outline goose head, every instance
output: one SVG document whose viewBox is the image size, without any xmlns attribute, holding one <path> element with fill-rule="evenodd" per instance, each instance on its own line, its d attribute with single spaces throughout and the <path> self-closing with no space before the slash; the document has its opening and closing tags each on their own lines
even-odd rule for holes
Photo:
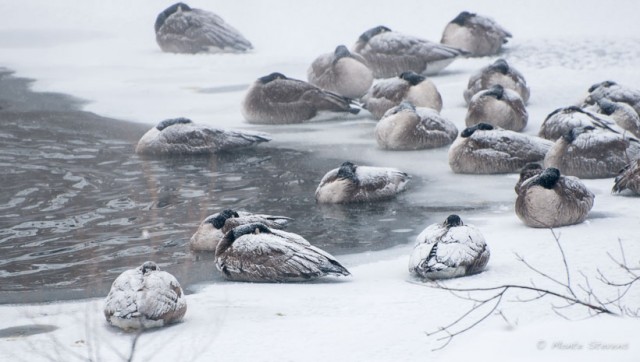
<svg viewBox="0 0 640 362">
<path fill-rule="evenodd" d="M 168 127 L 179 124 L 188 124 L 193 123 L 190 119 L 182 117 L 179 118 L 169 119 L 159 122 L 156 128 L 160 131 Z"/>
<path fill-rule="evenodd" d="M 175 13 L 182 12 L 191 11 L 192 9 L 187 5 L 181 2 L 172 5 L 159 14 L 154 25 L 156 33 L 162 26 L 165 22 L 168 17 Z"/>
<path fill-rule="evenodd" d="M 592 92 L 598 88 L 601 87 L 608 88 L 614 85 L 617 85 L 617 83 L 613 81 L 612 81 L 609 80 L 594 84 L 588 89 L 588 92 Z"/>
<path fill-rule="evenodd" d="M 235 211 L 230 209 L 226 209 L 212 217 L 208 218 L 205 222 L 210 223 L 214 228 L 219 229 L 223 228 L 227 220 L 227 219 L 234 218 L 238 218 L 239 214 Z"/>
<path fill-rule="evenodd" d="M 560 178 L 560 172 L 557 168 L 549 167 L 542 172 L 532 184 L 535 185 L 539 185 L 547 189 L 552 189 Z"/>
<path fill-rule="evenodd" d="M 494 63 L 489 66 L 489 69 L 500 73 L 504 75 L 508 74 L 509 68 L 509 66 L 505 59 L 499 58 L 501 59 L 497 59 Z"/>
<path fill-rule="evenodd" d="M 359 37 L 359 41 L 363 42 L 364 43 L 368 42 L 369 40 L 377 35 L 387 32 L 391 32 L 391 29 L 387 27 L 380 25 L 366 31 Z"/>
<path fill-rule="evenodd" d="M 451 22 L 452 23 L 462 26 L 466 24 L 469 19 L 473 18 L 476 14 L 465 11 L 463 11 L 457 15 Z"/>
<path fill-rule="evenodd" d="M 420 84 L 420 83 L 426 79 L 427 78 L 423 76 L 416 73 L 412 71 L 405 71 L 399 75 L 399 78 L 404 80 L 406 81 L 413 86 Z"/>
<path fill-rule="evenodd" d="M 497 84 L 492 86 L 487 90 L 487 91 L 482 94 L 485 96 L 490 96 L 500 100 L 503 98 L 504 94 L 504 87 L 501 85 Z"/>
<path fill-rule="evenodd" d="M 140 268 L 142 272 L 143 275 L 151 271 L 155 271 L 160 270 L 156 263 L 151 261 L 145 261 Z"/>
<path fill-rule="evenodd" d="M 269 75 L 258 78 L 259 82 L 263 84 L 266 84 L 272 81 L 279 79 L 287 79 L 287 77 L 283 74 L 278 72 L 274 72 L 270 74 Z"/>
<path fill-rule="evenodd" d="M 585 126 L 583 127 L 577 127 L 572 129 L 564 135 L 563 134 L 562 139 L 566 141 L 568 143 L 572 143 L 579 135 L 596 129 L 592 126 Z"/>
<path fill-rule="evenodd" d="M 357 180 L 356 172 L 357 166 L 352 163 L 348 161 L 347 161 L 342 164 L 338 170 L 337 177 L 337 178 L 341 179 L 345 179 L 354 181 L 358 181 Z"/>
<path fill-rule="evenodd" d="M 453 227 L 462 226 L 464 225 L 461 219 L 458 215 L 454 214 L 452 214 L 447 217 L 443 224 L 444 227 L 449 228 Z"/>
<path fill-rule="evenodd" d="M 461 137 L 466 138 L 470 137 L 475 131 L 480 130 L 492 130 L 495 128 L 491 125 L 486 123 L 479 123 L 471 127 L 469 127 L 465 129 L 460 133 Z"/>
</svg>

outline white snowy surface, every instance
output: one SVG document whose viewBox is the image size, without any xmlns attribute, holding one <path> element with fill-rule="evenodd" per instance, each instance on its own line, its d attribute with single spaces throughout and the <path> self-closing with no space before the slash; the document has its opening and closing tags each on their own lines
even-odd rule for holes
<svg viewBox="0 0 640 362">
<path fill-rule="evenodd" d="M 0 66 L 15 70 L 17 76 L 35 78 L 34 90 L 62 92 L 88 100 L 85 109 L 99 114 L 154 125 L 162 119 L 181 116 L 220 127 L 250 128 L 273 133 L 275 147 L 290 147 L 377 166 L 394 167 L 426 179 L 426 186 L 408 190 L 405 197 L 417 205 L 459 205 L 462 200 L 466 206 L 498 205 L 481 212 L 461 213 L 462 219 L 479 227 L 492 251 L 487 270 L 479 275 L 452 280 L 447 285 L 464 288 L 535 282 L 537 286 L 558 287 L 527 269 L 513 254 L 518 253 L 534 266 L 562 280 L 564 268 L 550 231 L 526 228 L 513 213 L 515 175 L 481 176 L 452 174 L 447 163 L 447 149 L 389 153 L 376 148 L 373 133 L 375 122 L 367 119 L 260 128 L 244 123 L 239 109 L 246 85 L 275 70 L 302 80 L 312 59 L 342 43 L 350 47 L 362 32 L 379 24 L 438 42 L 445 25 L 464 9 L 492 17 L 514 35 L 504 56 L 524 74 L 531 89 L 527 134 L 535 135 L 546 115 L 557 108 L 578 102 L 591 84 L 608 79 L 640 89 L 640 30 L 637 1 L 547 1 L 507 4 L 497 1 L 418 2 L 405 0 L 389 2 L 349 1 L 189 1 L 190 6 L 215 11 L 250 40 L 256 49 L 249 54 L 180 55 L 160 53 L 152 28 L 157 13 L 172 3 L 153 1 L 61 1 L 27 0 L 0 2 Z M 137 345 L 135 360 L 308 361 L 540 360 L 637 361 L 640 354 L 639 320 L 604 317 L 571 323 L 552 313 L 550 297 L 527 303 L 516 303 L 518 292 L 504 299 L 501 310 L 506 319 L 495 315 L 467 333 L 455 338 L 443 351 L 430 351 L 441 344 L 425 334 L 448 324 L 465 312 L 472 303 L 409 279 L 407 265 L 414 235 L 403 246 L 379 252 L 345 256 L 338 258 L 354 275 L 350 278 L 289 285 L 228 283 L 206 285 L 187 297 L 188 309 L 183 323 L 142 335 Z M 108 327 L 102 313 L 102 300 L 0 307 L 0 329 L 29 324 L 52 324 L 60 328 L 50 333 L 0 339 L 0 360 L 117 360 L 128 352 L 132 335 Z M 584 224 L 557 229 L 574 278 L 582 282 L 581 272 L 591 278 L 592 288 L 608 297 L 614 295 L 594 278 L 597 268 L 616 279 L 624 277 L 606 254 L 618 255 L 621 240 L 631 267 L 640 267 L 638 197 L 611 196 L 612 179 L 583 181 L 596 195 L 594 208 Z M 444 99 L 443 115 L 463 130 L 466 110 L 462 93 L 471 74 L 495 58 L 459 59 L 433 80 Z M 640 296 L 637 285 L 626 297 L 637 309 Z M 587 315 L 585 309 L 575 308 L 566 312 L 576 319 Z M 561 348 L 576 343 L 584 348 Z M 590 347 L 605 345 L 619 348 Z"/>
</svg>

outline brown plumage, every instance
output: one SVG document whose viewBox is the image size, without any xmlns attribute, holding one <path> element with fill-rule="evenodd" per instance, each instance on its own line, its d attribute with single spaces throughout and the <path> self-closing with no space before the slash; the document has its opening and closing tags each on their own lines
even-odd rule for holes
<svg viewBox="0 0 640 362">
<path fill-rule="evenodd" d="M 546 228 L 557 227 L 581 223 L 586 219 L 594 201 L 594 194 L 588 190 L 584 184 L 577 178 L 561 176 L 559 170 L 555 168 L 548 168 L 539 174 L 524 181 L 517 191 L 515 210 L 518 217 L 528 226 L 538 228 Z"/>
</svg>

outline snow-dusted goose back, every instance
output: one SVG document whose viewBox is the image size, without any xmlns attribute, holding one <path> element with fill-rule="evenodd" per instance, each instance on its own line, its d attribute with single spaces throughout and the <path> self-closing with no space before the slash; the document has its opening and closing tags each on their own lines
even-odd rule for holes
<svg viewBox="0 0 640 362">
<path fill-rule="evenodd" d="M 559 170 L 555 168 L 548 168 L 539 174 L 524 181 L 518 190 L 515 209 L 517 215 L 527 226 L 539 228 L 546 228 L 570 225 L 583 222 L 586 218 L 593 205 L 594 196 L 578 178 L 561 176 Z"/>
<path fill-rule="evenodd" d="M 251 43 L 232 27 L 216 14 L 203 10 L 191 8 L 183 3 L 176 3 L 166 9 L 158 15 L 155 23 L 156 41 L 164 52 L 181 53 L 197 53 L 206 52 L 210 53 L 227 52 L 242 52 L 252 49 Z"/>
<path fill-rule="evenodd" d="M 273 229 L 283 229 L 292 219 L 282 216 L 276 216 L 261 214 L 254 214 L 243 211 L 236 211 L 227 209 L 209 216 L 202 221 L 197 230 L 192 236 L 190 240 L 190 246 L 193 251 L 215 251 L 218 243 L 227 232 L 237 226 L 252 223 L 261 223 Z"/>
<path fill-rule="evenodd" d="M 225 151 L 254 145 L 272 140 L 267 134 L 258 132 L 224 130 L 204 125 L 195 124 L 191 120 L 184 118 L 163 120 L 155 127 L 146 132 L 139 141 L 135 150 L 137 154 L 156 155 L 212 154 L 221 151 Z"/>
<path fill-rule="evenodd" d="M 420 107 L 416 108 L 410 102 L 404 102 L 399 105 L 387 111 L 384 116 L 377 124 L 374 131 L 378 145 L 383 149 L 398 150 L 409 150 L 435 148 L 444 146 L 450 144 L 456 137 L 457 133 L 457 129 L 454 124 L 444 118 L 434 109 Z"/>
<path fill-rule="evenodd" d="M 226 233 L 216 249 L 216 266 L 227 279 L 238 281 L 259 282 L 290 282 L 305 281 L 328 275 L 337 276 L 346 276 L 350 275 L 347 269 L 343 266 L 331 255 L 318 248 L 311 245 L 299 235 L 269 228 L 263 224 L 254 223 L 239 226 Z"/>
<path fill-rule="evenodd" d="M 610 131 L 619 134 L 626 132 L 620 127 L 609 117 L 595 112 L 589 109 L 585 109 L 575 106 L 570 106 L 556 109 L 547 116 L 541 125 L 538 135 L 543 138 L 555 141 L 568 133 L 574 128 L 590 126 L 600 129 Z"/>
<path fill-rule="evenodd" d="M 478 92 L 471 98 L 465 120 L 467 127 L 483 122 L 509 130 L 516 131 L 521 131 L 527 125 L 528 119 L 528 114 L 523 101 L 516 91 L 509 89 L 505 89 L 502 85 L 496 84 L 485 90 Z"/>
<path fill-rule="evenodd" d="M 492 19 L 465 11 L 463 11 L 445 27 L 441 41 L 441 43 L 470 52 L 472 56 L 484 56 L 498 54 L 503 44 L 507 43 L 508 39 L 512 37 L 510 33 Z"/>
<path fill-rule="evenodd" d="M 588 94 L 584 101 L 584 105 L 591 105 L 596 104 L 597 101 L 601 99 L 608 99 L 612 101 L 625 103 L 633 107 L 636 113 L 640 115 L 640 89 L 635 89 L 620 85 L 612 81 L 605 81 L 592 85 L 588 90 Z"/>
<path fill-rule="evenodd" d="M 318 203 L 339 203 L 366 202 L 384 200 L 392 198 L 405 189 L 406 185 L 409 180 L 409 176 L 405 173 L 393 168 L 358 166 L 348 161 L 343 163 L 340 167 L 329 171 L 322 179 L 315 192 L 315 198 Z"/>
<path fill-rule="evenodd" d="M 322 112 L 328 112 L 335 113 L 336 117 L 339 113 L 357 114 L 360 109 L 352 107 L 352 100 L 332 92 L 326 91 L 304 81 L 288 78 L 280 73 L 272 73 L 256 80 L 246 93 L 242 106 L 242 112 L 246 120 L 251 123 L 285 124 L 305 122 L 317 116 Z"/>
<path fill-rule="evenodd" d="M 453 172 L 458 173 L 483 174 L 508 173 L 517 172 L 528 163 L 541 162 L 554 143 L 544 139 L 494 127 L 485 123 L 481 123 L 461 131 L 460 135 L 453 143 L 448 151 L 449 164 Z"/>
<path fill-rule="evenodd" d="M 433 279 L 451 278 L 480 273 L 487 265 L 490 255 L 489 249 L 481 232 L 474 225 L 465 225 L 458 215 L 451 215 L 441 224 L 433 224 L 424 229 L 417 238 L 415 247 L 410 256 L 409 269 L 410 273 L 424 278 Z"/>
<path fill-rule="evenodd" d="M 148 261 L 137 268 L 126 271 L 116 278 L 105 301 L 104 312 L 107 321 L 112 325 L 126 330 L 158 327 L 181 320 L 186 312 L 186 300 L 178 281 L 170 274 L 160 270 L 158 266 L 153 262 Z"/>
<path fill-rule="evenodd" d="M 480 91 L 487 89 L 494 85 L 498 84 L 506 88 L 517 92 L 520 96 L 525 104 L 529 101 L 530 91 L 522 74 L 517 70 L 511 66 L 503 59 L 498 59 L 493 63 L 481 69 L 476 73 L 470 77 L 467 88 L 463 94 L 467 105 L 473 96 Z"/>
<path fill-rule="evenodd" d="M 615 179 L 614 185 L 611 192 L 618 193 L 625 191 L 623 190 L 628 190 L 635 194 L 640 194 L 640 159 L 633 161 L 623 168 Z"/>
<path fill-rule="evenodd" d="M 640 143 L 637 139 L 628 137 L 608 131 L 597 129 L 591 126 L 575 128 L 557 140 L 544 158 L 544 167 L 556 167 L 564 174 L 584 178 L 600 178 L 613 177 L 632 160 L 640 158 Z"/>
<path fill-rule="evenodd" d="M 307 72 L 307 78 L 310 83 L 326 90 L 334 92 L 349 98 L 359 99 L 366 93 L 373 83 L 373 74 L 366 64 L 366 61 L 360 55 L 351 53 L 344 45 L 340 45 L 331 53 L 323 54 L 313 61 Z"/>
<path fill-rule="evenodd" d="M 388 110 L 404 101 L 408 101 L 417 107 L 428 107 L 440 112 L 442 108 L 442 98 L 435 85 L 432 81 L 423 76 L 411 71 L 401 73 L 398 77 L 381 80 L 372 86 L 363 98 L 364 108 L 371 112 L 375 119 L 381 119 L 384 114 Z"/>
<path fill-rule="evenodd" d="M 413 71 L 419 74 L 433 75 L 439 72 L 460 56 L 466 54 L 465 51 L 416 37 L 392 31 L 388 27 L 378 26 L 363 33 L 356 42 L 352 50 L 365 58 L 375 78 L 387 78 L 396 76 L 405 71 Z"/>
</svg>

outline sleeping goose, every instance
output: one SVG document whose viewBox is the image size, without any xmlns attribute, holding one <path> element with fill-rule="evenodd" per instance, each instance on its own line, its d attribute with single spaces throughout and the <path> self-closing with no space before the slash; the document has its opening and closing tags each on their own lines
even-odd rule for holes
<svg viewBox="0 0 640 362">
<path fill-rule="evenodd" d="M 605 98 L 597 100 L 596 104 L 586 108 L 587 109 L 609 117 L 621 128 L 622 132 L 627 131 L 636 137 L 640 137 L 640 117 L 633 108 L 629 104 L 622 102 L 615 102 Z"/>
<path fill-rule="evenodd" d="M 160 270 L 156 263 L 148 261 L 137 268 L 128 270 L 119 275 L 113 283 L 110 291 L 105 301 L 104 310 L 105 317 L 110 324 L 125 330 L 153 328 L 179 321 L 183 318 L 187 308 L 185 296 L 177 280 L 170 274 Z"/>
<path fill-rule="evenodd" d="M 258 282 L 291 282 L 306 281 L 325 276 L 346 276 L 350 275 L 349 271 L 336 260 L 332 255 L 312 245 L 299 235 L 269 228 L 262 223 L 252 223 L 238 226 L 227 232 L 218 245 L 216 251 L 216 266 L 227 279 L 235 281 Z"/>
<path fill-rule="evenodd" d="M 357 114 L 361 109 L 351 107 L 354 102 L 350 99 L 332 92 L 326 91 L 304 81 L 288 78 L 283 74 L 275 72 L 256 80 L 247 92 L 243 101 L 241 110 L 245 119 L 251 123 L 285 124 L 298 123 L 311 120 L 323 112 L 330 113 L 337 117 L 341 114 Z"/>
<path fill-rule="evenodd" d="M 640 158 L 640 143 L 637 139 L 623 136 L 609 131 L 596 129 L 592 126 L 574 128 L 557 140 L 548 152 L 544 160 L 544 167 L 556 167 L 564 174 L 584 178 L 604 178 L 616 176 L 623 167 L 632 160 Z"/>
<path fill-rule="evenodd" d="M 243 211 L 236 211 L 227 209 L 209 216 L 202 221 L 197 230 L 192 236 L 190 240 L 190 248 L 195 251 L 215 251 L 217 244 L 227 232 L 237 226 L 252 223 L 261 223 L 273 229 L 283 229 L 292 219 L 282 216 L 276 216 L 261 214 L 254 214 Z"/>
<path fill-rule="evenodd" d="M 480 91 L 471 98 L 465 120 L 466 126 L 469 127 L 482 122 L 503 128 L 507 130 L 520 131 L 527 125 L 528 119 L 528 114 L 523 101 L 516 91 L 504 88 L 501 84 L 495 84 L 488 89 Z"/>
<path fill-rule="evenodd" d="M 612 81 L 606 81 L 592 85 L 588 90 L 588 93 L 582 105 L 591 105 L 596 104 L 599 99 L 607 99 L 611 101 L 625 103 L 633 107 L 636 113 L 640 115 L 640 90 L 627 87 Z"/>
<path fill-rule="evenodd" d="M 373 74 L 366 64 L 366 61 L 360 55 L 351 53 L 344 45 L 340 45 L 331 53 L 323 54 L 313 61 L 307 72 L 307 78 L 310 83 L 321 88 L 341 95 L 349 98 L 358 99 L 362 97 L 368 90 L 373 82 Z"/>
<path fill-rule="evenodd" d="M 210 154 L 254 145 L 272 140 L 267 134 L 256 132 L 224 130 L 204 125 L 199 125 L 186 118 L 176 118 L 162 121 L 143 135 L 136 146 L 135 152 L 139 154 L 152 155 L 171 155 Z"/>
<path fill-rule="evenodd" d="M 358 166 L 348 161 L 343 163 L 340 167 L 329 171 L 322 179 L 315 192 L 315 198 L 318 203 L 338 203 L 369 202 L 390 199 L 396 196 L 400 192 L 404 191 L 409 180 L 409 176 L 405 173 L 393 168 Z"/>
<path fill-rule="evenodd" d="M 423 76 L 411 71 L 402 72 L 398 77 L 396 77 L 382 80 L 373 85 L 363 97 L 363 107 L 369 111 L 378 120 L 382 118 L 386 111 L 399 104 L 404 101 L 410 102 L 417 107 L 428 107 L 440 112 L 442 108 L 442 98 L 435 85 L 432 81 Z"/>
<path fill-rule="evenodd" d="M 547 116 L 541 125 L 538 135 L 543 138 L 554 141 L 565 135 L 573 129 L 579 127 L 591 126 L 602 130 L 606 130 L 618 134 L 624 133 L 624 129 L 620 127 L 611 119 L 606 116 L 597 113 L 588 109 L 583 109 L 576 106 L 571 106 L 556 109 Z"/>
<path fill-rule="evenodd" d="M 549 228 L 577 224 L 583 222 L 586 218 L 593 205 L 594 196 L 578 178 L 561 176 L 559 170 L 555 168 L 546 168 L 543 172 L 524 181 L 517 191 L 515 210 L 518 217 L 528 226 L 538 228 Z"/>
<path fill-rule="evenodd" d="M 383 149 L 396 150 L 410 150 L 436 148 L 450 144 L 457 137 L 457 129 L 453 123 L 444 118 L 434 109 L 421 107 L 416 107 L 408 102 L 402 102 L 401 104 L 387 111 L 384 116 L 377 124 L 374 131 L 378 145 Z"/>
<path fill-rule="evenodd" d="M 252 49 L 252 44 L 237 31 L 216 14 L 203 10 L 192 8 L 183 3 L 176 3 L 166 9 L 157 16 L 155 24 L 156 41 L 164 52 L 179 53 L 207 53 L 230 52 L 244 52 Z"/>
<path fill-rule="evenodd" d="M 530 95 L 530 90 L 522 74 L 517 70 L 508 64 L 505 60 L 500 58 L 493 63 L 481 69 L 476 73 L 470 77 L 467 87 L 463 94 L 465 100 L 468 105 L 473 95 L 492 86 L 497 84 L 517 92 L 520 96 L 525 104 L 528 102 Z"/>
<path fill-rule="evenodd" d="M 633 161 L 624 167 L 615 178 L 613 187 L 611 192 L 618 193 L 625 191 L 623 190 L 628 190 L 635 194 L 640 194 L 640 159 L 636 159 L 638 160 Z"/>
<path fill-rule="evenodd" d="M 529 163 L 541 162 L 553 144 L 553 142 L 536 137 L 494 127 L 485 123 L 480 123 L 462 131 L 460 135 L 451 146 L 448 153 L 449 164 L 452 171 L 456 173 L 485 174 L 508 173 L 516 172 Z"/>
<path fill-rule="evenodd" d="M 468 53 L 462 50 L 416 37 L 395 32 L 384 26 L 377 26 L 363 33 L 353 47 L 352 51 L 364 57 L 373 73 L 375 78 L 387 78 L 396 76 L 405 71 L 413 71 L 419 74 L 430 75 L 436 74 L 446 67 L 458 57 Z"/>
<path fill-rule="evenodd" d="M 420 277 L 431 279 L 438 279 L 451 278 L 480 273 L 487 265 L 490 255 L 489 249 L 481 232 L 474 225 L 465 225 L 458 215 L 451 215 L 441 224 L 432 224 L 422 231 L 416 240 L 416 244 L 411 254 L 409 264 L 409 272 Z"/>
<path fill-rule="evenodd" d="M 510 33 L 497 23 L 493 19 L 465 11 L 463 11 L 446 26 L 443 32 L 441 43 L 470 52 L 472 56 L 478 57 L 498 54 L 503 44 L 507 43 L 508 39 L 512 37 Z"/>
</svg>

